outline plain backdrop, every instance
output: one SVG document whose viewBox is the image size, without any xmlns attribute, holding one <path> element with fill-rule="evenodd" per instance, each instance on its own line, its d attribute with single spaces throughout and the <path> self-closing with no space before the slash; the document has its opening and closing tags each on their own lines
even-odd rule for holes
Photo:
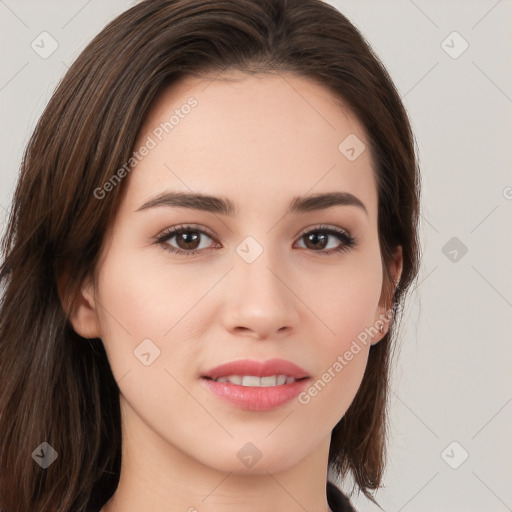
<svg viewBox="0 0 512 512">
<path fill-rule="evenodd" d="M 511 357 L 512 353 L 511 218 L 512 200 L 512 87 L 511 66 L 512 2 L 503 0 L 455 1 L 408 0 L 392 1 L 330 1 L 359 28 L 385 64 L 398 89 L 412 122 L 419 149 L 423 188 L 421 237 L 423 256 L 421 272 L 404 317 L 399 354 L 395 357 L 390 404 L 389 464 L 385 476 L 385 486 L 376 496 L 385 511 L 497 512 L 512 510 L 511 432 L 512 414 Z M 59 79 L 88 42 L 111 20 L 134 3 L 120 0 L 0 0 L 1 65 L 0 70 L 0 221 L 4 223 L 17 179 L 23 148 Z M 359 512 L 380 510 L 361 496 L 352 499 Z M 46 51 L 56 50 L 45 58 L 32 48 L 44 36 Z"/>
</svg>

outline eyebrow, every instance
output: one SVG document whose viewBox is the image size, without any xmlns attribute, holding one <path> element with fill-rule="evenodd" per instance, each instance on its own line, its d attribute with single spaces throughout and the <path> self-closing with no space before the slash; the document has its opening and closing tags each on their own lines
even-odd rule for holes
<svg viewBox="0 0 512 512">
<path fill-rule="evenodd" d="M 239 212 L 236 206 L 229 198 L 211 196 L 200 193 L 194 193 L 166 191 L 150 199 L 142 204 L 136 211 L 142 211 L 157 207 L 178 207 L 194 209 L 225 215 L 234 216 Z M 329 192 L 297 197 L 293 198 L 289 206 L 288 213 L 302 213 L 326 209 L 338 206 L 355 206 L 361 209 L 368 215 L 367 209 L 361 200 L 352 194 L 347 192 Z"/>
</svg>

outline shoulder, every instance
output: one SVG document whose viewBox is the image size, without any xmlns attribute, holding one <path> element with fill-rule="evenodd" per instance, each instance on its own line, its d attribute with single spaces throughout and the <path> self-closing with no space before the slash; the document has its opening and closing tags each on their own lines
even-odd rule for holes
<svg viewBox="0 0 512 512">
<path fill-rule="evenodd" d="M 333 512 L 357 512 L 353 507 L 350 502 L 347 496 L 346 496 L 331 482 L 327 480 L 327 499 L 329 506 Z"/>
</svg>

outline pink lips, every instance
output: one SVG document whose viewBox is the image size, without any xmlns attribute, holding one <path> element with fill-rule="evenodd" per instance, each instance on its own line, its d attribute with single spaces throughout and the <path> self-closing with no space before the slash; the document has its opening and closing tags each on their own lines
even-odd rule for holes
<svg viewBox="0 0 512 512">
<path fill-rule="evenodd" d="M 276 375 L 285 375 L 296 378 L 297 380 L 305 377 L 309 377 L 308 373 L 302 368 L 291 362 L 281 359 L 271 359 L 266 361 L 244 360 L 238 360 L 223 364 L 208 371 L 202 376 L 214 379 L 231 375 L 250 375 L 262 377 Z"/>
<path fill-rule="evenodd" d="M 271 410 L 281 406 L 292 400 L 304 389 L 309 379 L 308 373 L 302 368 L 288 361 L 281 359 L 272 359 L 265 361 L 243 360 L 233 361 L 216 367 L 206 372 L 201 379 L 211 392 L 220 398 L 240 408 L 255 411 Z M 249 375 L 262 377 L 276 375 L 284 375 L 298 379 L 293 383 L 264 387 L 239 385 L 228 382 L 216 382 L 214 379 L 231 375 Z"/>
</svg>

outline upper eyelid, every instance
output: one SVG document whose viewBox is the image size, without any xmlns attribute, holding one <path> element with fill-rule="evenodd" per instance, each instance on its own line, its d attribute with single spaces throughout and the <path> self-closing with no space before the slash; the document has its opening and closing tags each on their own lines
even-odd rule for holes
<svg viewBox="0 0 512 512">
<path fill-rule="evenodd" d="M 196 224 L 182 224 L 167 228 L 153 238 L 157 241 L 164 241 L 172 238 L 182 231 L 196 231 L 206 235 L 213 240 L 218 242 L 219 238 L 213 230 Z M 355 241 L 357 240 L 348 229 L 338 226 L 321 224 L 319 225 L 305 228 L 300 231 L 294 236 L 294 240 L 301 237 L 310 232 L 326 230 L 325 231 L 331 230 L 341 235 L 343 233 Z"/>
<path fill-rule="evenodd" d="M 172 234 L 176 232 L 189 230 L 190 231 L 195 231 L 202 232 L 206 234 L 211 237 L 217 237 L 216 233 L 212 230 L 203 226 L 195 224 L 182 224 L 166 228 L 159 233 L 155 238 L 167 234 Z M 339 226 L 322 224 L 320 225 L 314 225 L 310 227 L 305 228 L 299 231 L 295 236 L 299 236 L 311 231 L 320 230 L 330 230 L 328 229 L 338 230 L 342 231 L 349 235 L 351 234 L 351 231 L 346 228 Z"/>
</svg>

